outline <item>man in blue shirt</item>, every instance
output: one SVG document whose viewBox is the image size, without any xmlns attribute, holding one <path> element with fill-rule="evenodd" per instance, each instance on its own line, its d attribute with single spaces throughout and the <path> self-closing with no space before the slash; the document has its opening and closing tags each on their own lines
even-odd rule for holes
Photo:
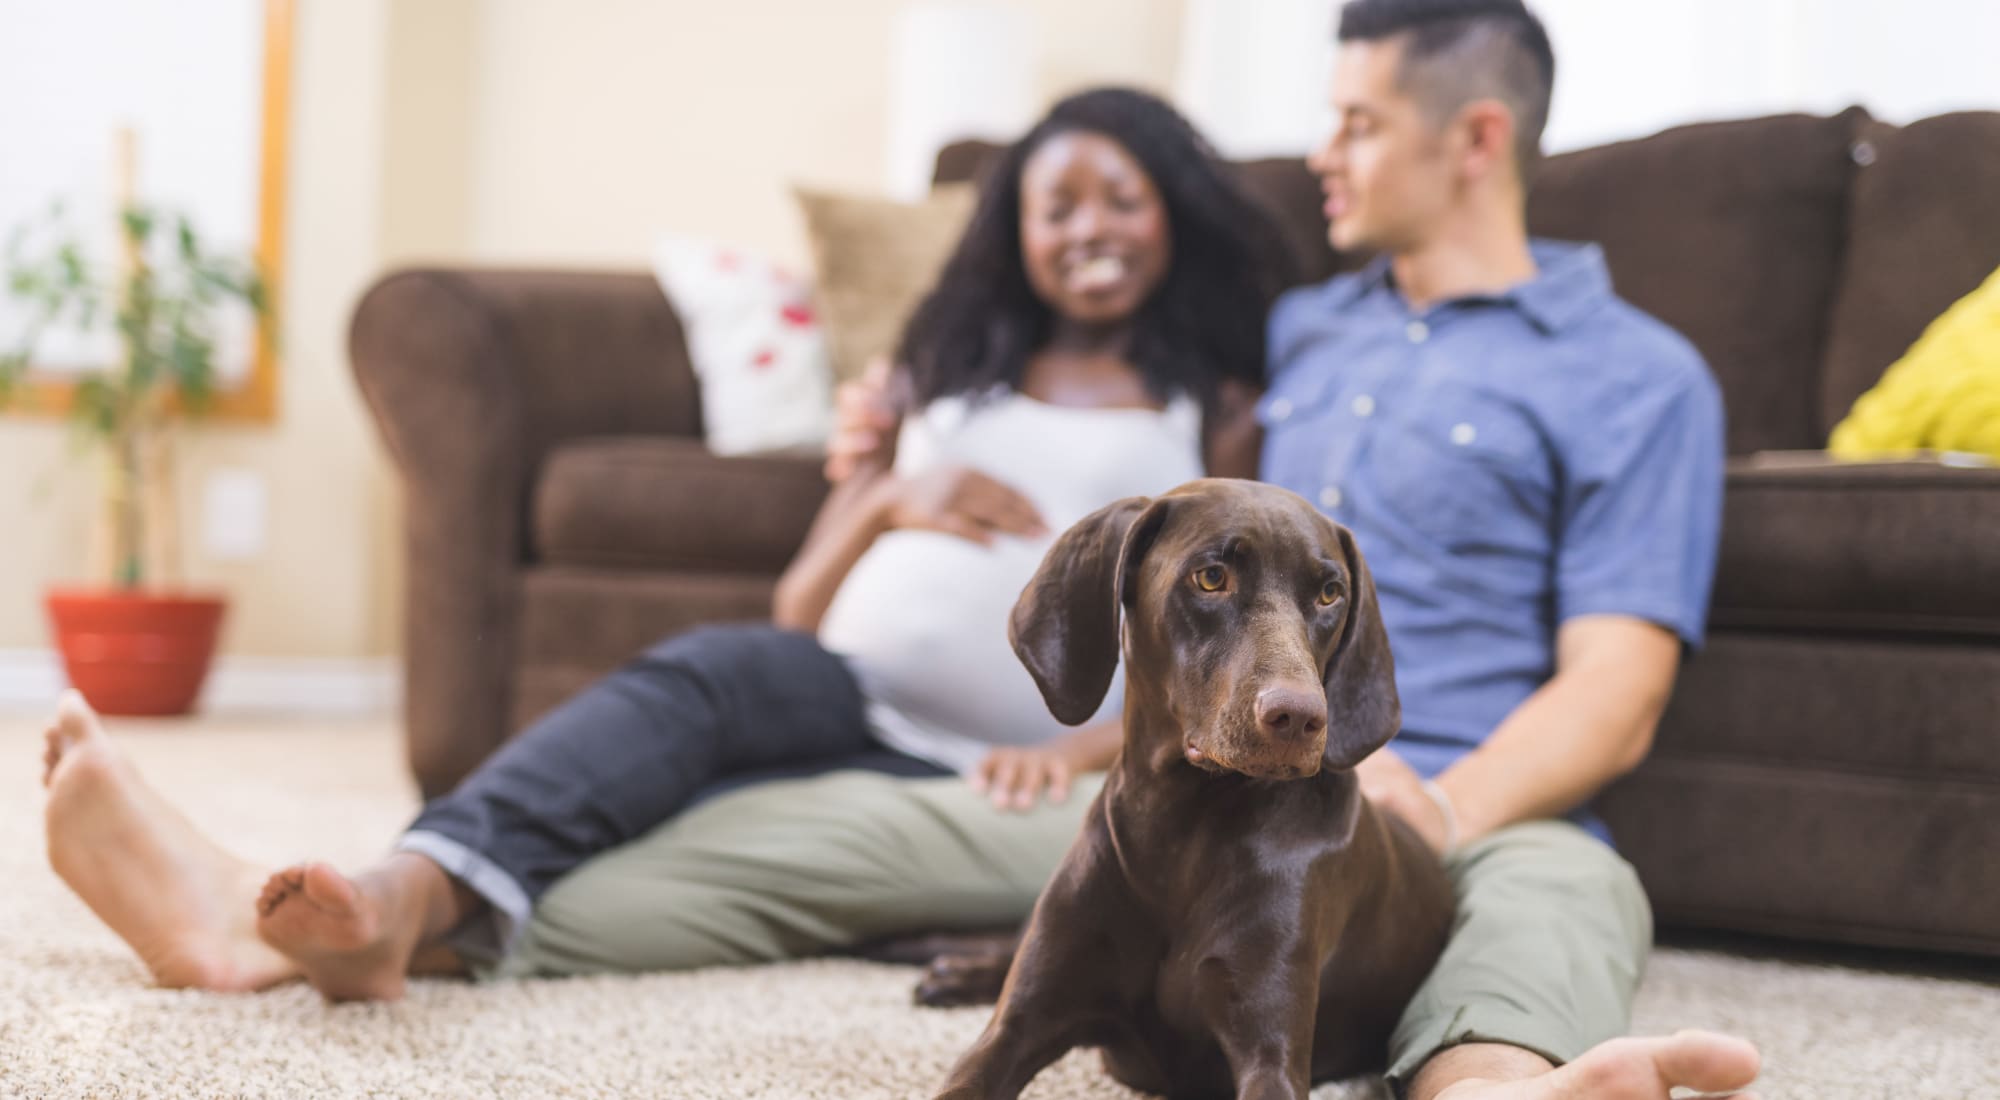
<svg viewBox="0 0 2000 1100">
<path fill-rule="evenodd" d="M 1712 1091 L 1742 1087 L 1756 1074 L 1756 1051 L 1739 1040 L 1694 1031 L 1659 1040 L 1620 1040 L 1651 937 L 1650 913 L 1637 881 L 1586 806 L 1590 797 L 1645 757 L 1684 649 L 1700 645 L 1718 537 L 1724 443 L 1720 395 L 1698 353 L 1676 333 L 1617 298 L 1596 246 L 1529 241 L 1524 204 L 1549 103 L 1555 61 L 1543 28 L 1519 0 L 1355 0 L 1343 9 L 1330 136 L 1309 162 L 1322 181 L 1333 246 L 1379 256 L 1365 270 L 1286 295 L 1272 317 L 1263 477 L 1302 494 L 1353 531 L 1370 563 L 1395 655 L 1406 727 L 1394 742 L 1360 768 L 1364 791 L 1411 822 L 1448 861 L 1461 906 L 1451 945 L 1398 1030 L 1391 1081 L 1415 1098 L 1629 1097 L 1664 1100 L 1676 1084 Z"/>
</svg>

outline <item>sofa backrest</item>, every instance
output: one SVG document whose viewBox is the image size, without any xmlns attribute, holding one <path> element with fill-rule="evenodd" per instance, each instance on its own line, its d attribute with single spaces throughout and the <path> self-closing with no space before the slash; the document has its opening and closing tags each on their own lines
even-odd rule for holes
<svg viewBox="0 0 2000 1100">
<path fill-rule="evenodd" d="M 1937 116 L 1900 127 L 1872 120 L 1858 129 L 1856 153 L 1866 166 L 1859 172 L 1853 192 L 1844 270 L 1830 319 L 1828 347 L 1815 413 L 1822 440 L 1853 404 L 1921 334 L 1928 324 L 2000 267 L 2000 112 L 1971 112 Z"/>
<path fill-rule="evenodd" d="M 1830 118 L 1794 115 L 1683 126 L 1651 136 L 1550 157 L 1529 198 L 1529 225 L 1535 235 L 1601 243 L 1620 295 L 1685 335 L 1702 352 L 1724 393 L 1729 453 L 1812 448 L 1824 443 L 1815 420 L 1827 325 L 1839 277 L 1854 164 L 1850 145 L 1866 114 L 1856 109 Z"/>
<path fill-rule="evenodd" d="M 1620 294 L 1685 334 L 1706 357 L 1725 394 L 1730 452 L 1821 447 L 1832 424 L 1934 316 L 2000 265 L 2000 204 L 1982 197 L 2000 194 L 2000 113 L 1945 116 L 1900 128 L 1878 123 L 1857 107 L 1832 117 L 1789 115 L 1682 126 L 1649 137 L 1557 155 L 1545 163 L 1529 201 L 1530 230 L 1536 235 L 1601 243 Z M 1318 184 L 1298 159 L 1243 161 L 1244 179 L 1280 219 L 1310 281 L 1359 265 L 1360 257 L 1336 255 L 1327 245 Z M 940 152 L 938 181 L 974 180 L 1000 150 L 990 143 L 964 142 Z M 1858 243 L 1849 255 L 1850 222 Z"/>
</svg>

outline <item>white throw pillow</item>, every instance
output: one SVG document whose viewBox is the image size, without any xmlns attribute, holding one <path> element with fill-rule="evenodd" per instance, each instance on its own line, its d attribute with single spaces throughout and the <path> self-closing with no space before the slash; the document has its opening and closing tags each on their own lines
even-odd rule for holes
<svg viewBox="0 0 2000 1100">
<path fill-rule="evenodd" d="M 831 376 L 825 330 L 813 308 L 810 284 L 763 258 L 709 242 L 672 236 L 661 239 L 654 255 L 655 275 L 683 323 L 700 389 L 707 445 L 717 454 L 823 449 L 832 427 Z"/>
</svg>

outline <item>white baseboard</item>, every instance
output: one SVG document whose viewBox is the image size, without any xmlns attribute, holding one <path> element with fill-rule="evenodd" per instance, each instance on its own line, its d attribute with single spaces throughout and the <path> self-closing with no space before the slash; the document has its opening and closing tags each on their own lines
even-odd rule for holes
<svg viewBox="0 0 2000 1100">
<path fill-rule="evenodd" d="M 390 658 L 356 659 L 272 658 L 219 655 L 212 666 L 198 710 L 210 714 L 288 714 L 335 717 L 372 717 L 393 715 L 401 705 L 402 685 L 400 662 Z M 68 684 L 58 656 L 53 650 L 0 649 L 0 710 L 38 710 L 48 707 Z"/>
</svg>

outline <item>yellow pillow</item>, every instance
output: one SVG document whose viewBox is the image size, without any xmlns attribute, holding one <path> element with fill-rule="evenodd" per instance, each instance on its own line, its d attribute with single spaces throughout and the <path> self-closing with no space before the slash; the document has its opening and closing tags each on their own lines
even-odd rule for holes
<svg viewBox="0 0 2000 1100">
<path fill-rule="evenodd" d="M 910 315 L 930 289 L 963 233 L 977 199 L 971 184 L 946 184 L 935 188 L 926 199 L 913 203 L 795 188 L 805 218 L 813 256 L 820 312 L 827 328 L 830 356 L 836 381 L 857 378 L 871 358 L 892 354 Z"/>
<path fill-rule="evenodd" d="M 1859 459 L 1893 457 L 1920 450 L 1973 453 L 2000 460 L 2000 270 L 1938 318 L 1902 358 L 1890 367 L 1876 386 L 1859 398 L 1847 417 L 1834 430 L 1827 449 L 1838 457 Z"/>
</svg>

